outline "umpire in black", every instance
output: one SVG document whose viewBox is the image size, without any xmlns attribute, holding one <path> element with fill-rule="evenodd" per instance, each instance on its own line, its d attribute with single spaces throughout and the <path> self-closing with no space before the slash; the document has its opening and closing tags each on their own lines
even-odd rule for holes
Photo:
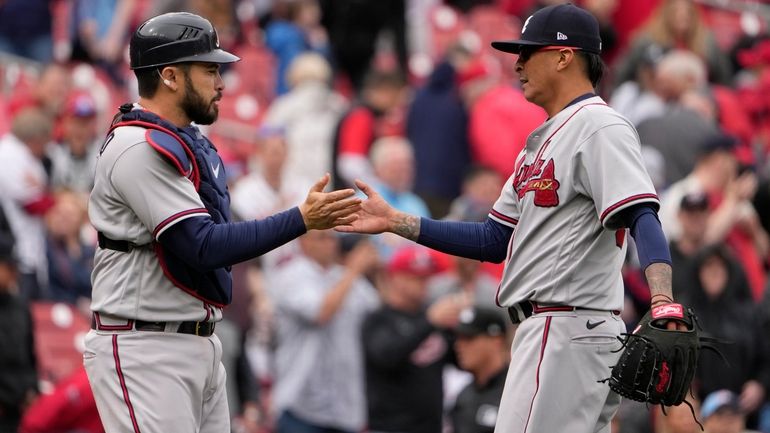
<svg viewBox="0 0 770 433">
<path fill-rule="evenodd" d="M 454 433 L 492 433 L 494 430 L 508 367 L 509 347 L 510 340 L 507 334 L 507 322 L 498 310 L 478 306 L 462 310 L 456 330 L 455 348 L 458 365 L 473 375 L 473 382 L 466 386 L 459 394 L 450 415 Z"/>
</svg>

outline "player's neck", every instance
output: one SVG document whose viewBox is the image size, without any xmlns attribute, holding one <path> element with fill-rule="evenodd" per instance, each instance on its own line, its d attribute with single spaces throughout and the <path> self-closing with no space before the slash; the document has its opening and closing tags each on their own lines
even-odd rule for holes
<svg viewBox="0 0 770 433">
<path fill-rule="evenodd" d="M 144 109 L 156 114 L 162 118 L 181 128 L 190 125 L 191 121 L 184 111 L 178 104 L 159 98 L 140 98 L 139 103 Z"/>
<path fill-rule="evenodd" d="M 592 93 L 595 91 L 588 80 L 569 80 L 560 82 L 561 85 L 554 89 L 554 98 L 541 107 L 547 112 L 549 118 L 551 118 L 563 110 L 575 99 L 587 93 Z"/>
</svg>

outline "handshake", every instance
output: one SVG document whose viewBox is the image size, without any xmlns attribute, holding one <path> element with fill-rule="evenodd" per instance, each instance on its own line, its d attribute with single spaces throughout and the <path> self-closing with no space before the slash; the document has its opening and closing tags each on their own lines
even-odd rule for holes
<svg viewBox="0 0 770 433">
<path fill-rule="evenodd" d="M 386 232 L 392 232 L 400 235 L 408 239 L 415 240 L 419 234 L 419 218 L 398 211 L 391 207 L 380 195 L 364 182 L 357 180 L 356 185 L 367 197 L 365 201 L 355 195 L 355 190 L 350 188 L 332 191 L 327 193 L 323 191 L 331 178 L 328 173 L 312 186 L 304 202 L 298 206 L 308 230 L 316 229 L 321 230 L 333 228 L 337 231 L 342 232 L 376 234 Z"/>
</svg>

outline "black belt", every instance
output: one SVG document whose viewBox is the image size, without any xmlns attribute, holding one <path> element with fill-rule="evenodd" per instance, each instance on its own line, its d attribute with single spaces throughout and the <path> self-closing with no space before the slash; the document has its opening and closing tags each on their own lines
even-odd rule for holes
<svg viewBox="0 0 770 433">
<path fill-rule="evenodd" d="M 92 316 L 91 328 L 97 330 L 130 330 L 134 329 L 138 331 L 165 332 L 166 328 L 167 322 L 151 322 L 139 320 L 135 320 L 127 319 L 127 325 L 105 325 L 97 323 L 96 316 Z M 185 321 L 180 323 L 178 327 L 175 331 L 171 330 L 171 332 L 207 337 L 211 336 L 214 332 L 215 328 L 215 322 L 205 322 Z"/>
<path fill-rule="evenodd" d="M 109 249 L 122 252 L 129 252 L 133 249 L 141 246 L 125 240 L 117 240 L 111 239 L 106 236 L 101 232 L 97 233 L 98 242 L 98 246 L 103 249 Z"/>
<path fill-rule="evenodd" d="M 508 307 L 507 311 L 510 319 L 513 324 L 518 324 L 535 314 L 550 312 L 570 312 L 580 310 L 593 310 L 589 308 L 577 307 L 565 305 L 547 305 L 549 306 L 540 305 L 533 301 L 524 301 L 513 307 Z M 620 315 L 620 311 L 613 310 L 612 313 L 616 315 Z"/>
</svg>

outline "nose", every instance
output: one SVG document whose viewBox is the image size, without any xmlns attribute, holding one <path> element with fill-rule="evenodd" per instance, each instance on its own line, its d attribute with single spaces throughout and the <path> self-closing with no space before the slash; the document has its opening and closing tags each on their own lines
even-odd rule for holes
<svg viewBox="0 0 770 433">
<path fill-rule="evenodd" d="M 521 60 L 521 57 L 519 57 L 516 62 L 515 65 L 515 71 L 520 74 L 523 69 L 524 64 L 525 62 Z"/>
<path fill-rule="evenodd" d="M 224 81 L 221 74 L 217 70 L 217 76 L 216 78 L 215 87 L 218 92 L 222 92 L 224 90 L 225 86 Z"/>
</svg>

